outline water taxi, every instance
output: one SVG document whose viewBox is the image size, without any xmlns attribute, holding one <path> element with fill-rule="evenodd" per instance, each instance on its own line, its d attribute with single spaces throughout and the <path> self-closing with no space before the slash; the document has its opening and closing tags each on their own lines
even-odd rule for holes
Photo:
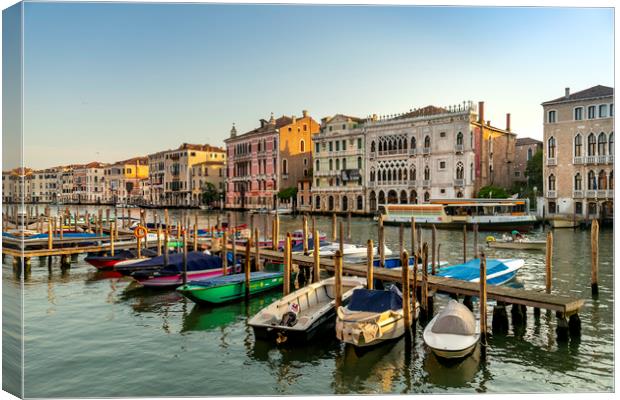
<svg viewBox="0 0 620 400">
<path fill-rule="evenodd" d="M 383 215 L 384 224 L 392 224 L 409 223 L 414 216 L 416 223 L 423 226 L 434 225 L 438 228 L 453 229 L 462 229 L 462 227 L 477 224 L 480 230 L 516 230 L 524 232 L 530 230 L 536 222 L 536 217 L 528 212 L 529 204 L 528 199 L 432 199 L 426 204 L 388 204 L 379 206 L 379 213 Z"/>
</svg>

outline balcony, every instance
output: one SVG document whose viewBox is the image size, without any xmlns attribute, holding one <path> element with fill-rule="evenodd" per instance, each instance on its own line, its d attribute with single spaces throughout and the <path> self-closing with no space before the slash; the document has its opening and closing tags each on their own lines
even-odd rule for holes
<svg viewBox="0 0 620 400">
<path fill-rule="evenodd" d="M 415 187 L 418 183 L 416 180 L 409 180 L 408 183 L 409 181 L 409 186 Z"/>
<path fill-rule="evenodd" d="M 431 181 L 429 180 L 423 180 L 422 183 L 423 188 L 430 188 L 431 184 Z"/>
<path fill-rule="evenodd" d="M 585 159 L 585 163 L 588 164 L 595 164 L 596 162 L 596 156 L 586 156 Z"/>
<path fill-rule="evenodd" d="M 283 180 L 288 180 L 289 174 L 282 174 L 281 176 Z"/>
<path fill-rule="evenodd" d="M 585 163 L 584 162 L 584 157 L 574 157 L 573 160 L 573 164 L 577 165 Z"/>
<path fill-rule="evenodd" d="M 416 156 L 418 152 L 417 153 L 417 148 L 411 148 L 413 149 L 409 149 L 408 154 L 411 156 Z"/>
<path fill-rule="evenodd" d="M 547 161 L 547 165 L 549 166 L 553 166 L 557 165 L 557 159 L 555 158 L 548 158 Z"/>
<path fill-rule="evenodd" d="M 545 197 L 550 198 L 557 198 L 557 192 L 554 190 L 550 190 L 548 191 L 547 192 L 547 196 Z"/>
<path fill-rule="evenodd" d="M 463 153 L 464 149 L 464 145 L 460 144 L 456 144 L 458 145 L 455 145 L 455 152 L 458 153 Z"/>
<path fill-rule="evenodd" d="M 424 147 L 423 150 L 423 154 L 426 155 L 430 155 L 431 149 L 430 147 Z"/>
<path fill-rule="evenodd" d="M 457 187 L 464 187 L 465 183 L 464 179 L 455 179 L 454 182 L 454 186 Z"/>
<path fill-rule="evenodd" d="M 367 186 L 370 188 L 374 188 L 376 186 L 376 182 L 372 181 L 370 182 L 368 182 Z"/>
<path fill-rule="evenodd" d="M 394 149 L 392 150 L 383 150 L 378 152 L 378 154 L 380 157 L 385 156 L 400 155 L 404 155 L 408 154 L 407 150 L 405 149 Z"/>
<path fill-rule="evenodd" d="M 586 197 L 589 198 L 596 198 L 597 196 L 597 191 L 595 190 L 587 190 L 586 193 Z"/>
<path fill-rule="evenodd" d="M 584 194 L 582 190 L 574 190 L 573 193 L 573 198 L 575 199 L 579 199 L 583 198 Z"/>
<path fill-rule="evenodd" d="M 607 156 L 603 155 L 599 155 L 598 157 L 597 155 L 597 163 L 599 164 L 603 164 L 607 163 Z"/>
<path fill-rule="evenodd" d="M 337 170 L 331 170 L 326 171 L 314 171 L 313 175 L 316 177 L 322 177 L 335 176 L 339 176 L 340 174 L 341 173 Z"/>
</svg>

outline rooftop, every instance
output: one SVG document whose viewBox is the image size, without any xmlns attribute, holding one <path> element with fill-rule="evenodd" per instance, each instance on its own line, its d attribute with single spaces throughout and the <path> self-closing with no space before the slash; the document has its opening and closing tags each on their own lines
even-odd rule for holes
<svg viewBox="0 0 620 400">
<path fill-rule="evenodd" d="M 613 96 L 614 92 L 614 88 L 601 85 L 598 85 L 569 95 L 569 88 L 566 88 L 566 95 L 552 100 L 541 103 L 545 105 L 557 103 L 599 98 L 604 97 L 608 97 Z"/>
<path fill-rule="evenodd" d="M 537 140 L 532 138 L 526 137 L 528 138 L 517 138 L 516 141 L 516 146 L 529 145 L 533 144 L 542 145 L 542 141 Z"/>
</svg>

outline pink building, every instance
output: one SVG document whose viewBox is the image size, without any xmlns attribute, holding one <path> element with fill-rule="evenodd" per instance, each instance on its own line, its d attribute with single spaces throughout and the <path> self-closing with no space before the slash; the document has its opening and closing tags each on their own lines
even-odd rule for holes
<svg viewBox="0 0 620 400">
<path fill-rule="evenodd" d="M 279 152 L 278 147 L 279 128 L 292 122 L 287 116 L 276 119 L 272 118 L 268 121 L 260 119 L 260 127 L 238 136 L 235 126 L 232 128 L 230 138 L 226 139 L 227 155 L 226 208 L 273 208 L 277 205 L 278 179 Z"/>
</svg>

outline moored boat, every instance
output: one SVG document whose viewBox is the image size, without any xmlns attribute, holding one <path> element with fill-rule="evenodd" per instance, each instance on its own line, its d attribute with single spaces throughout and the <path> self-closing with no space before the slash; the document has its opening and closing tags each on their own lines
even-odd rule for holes
<svg viewBox="0 0 620 400">
<path fill-rule="evenodd" d="M 515 277 L 518 271 L 524 264 L 524 259 L 486 259 L 487 284 L 494 285 L 500 285 L 509 281 Z M 449 265 L 441 268 L 436 272 L 436 276 L 444 277 L 472 282 L 479 282 L 480 278 L 480 259 L 472 259 L 465 264 Z"/>
<path fill-rule="evenodd" d="M 115 265 L 125 261 L 132 260 L 141 261 L 137 259 L 137 251 L 132 249 L 133 250 L 120 250 L 116 251 L 114 257 L 108 253 L 104 254 L 91 254 L 86 257 L 85 261 L 97 268 L 101 270 L 109 270 L 113 269 Z M 149 249 L 142 249 L 141 254 L 144 258 L 157 256 L 157 252 Z"/>
<path fill-rule="evenodd" d="M 480 330 L 479 323 L 469 309 L 455 300 L 450 300 L 448 304 L 428 323 L 423 332 L 423 339 L 427 346 L 439 357 L 451 359 L 458 358 L 462 358 L 470 354 L 476 346 L 480 337 Z"/>
<path fill-rule="evenodd" d="M 252 327 L 257 338 L 268 339 L 274 339 L 279 343 L 290 340 L 303 342 L 311 340 L 319 334 L 334 328 L 336 316 L 335 303 L 335 279 L 332 277 L 304 287 L 288 295 L 266 307 L 249 320 L 248 324 Z M 342 298 L 343 304 L 347 303 L 354 289 L 363 288 L 367 282 L 365 278 L 343 276 L 342 281 Z"/>
<path fill-rule="evenodd" d="M 235 275 L 220 276 L 208 279 L 195 280 L 177 288 L 177 291 L 194 302 L 202 304 L 203 303 L 216 304 L 228 302 L 244 298 L 246 285 L 244 273 L 234 274 Z M 283 281 L 283 272 L 268 272 L 258 271 L 250 273 L 250 283 L 249 287 L 250 295 L 252 295 L 276 288 L 282 285 Z"/>
<path fill-rule="evenodd" d="M 402 294 L 394 284 L 387 290 L 380 290 L 358 289 L 354 290 L 348 305 L 339 307 L 337 311 L 336 328 L 336 336 L 340 340 L 358 347 L 368 347 L 401 337 L 406 330 L 403 311 Z M 416 319 L 420 308 L 417 304 L 413 312 Z"/>
<path fill-rule="evenodd" d="M 487 245 L 491 248 L 505 249 L 526 250 L 544 250 L 546 247 L 546 241 L 542 240 L 531 240 L 526 238 L 518 239 L 497 239 L 492 236 L 488 236 L 486 239 Z"/>
</svg>

